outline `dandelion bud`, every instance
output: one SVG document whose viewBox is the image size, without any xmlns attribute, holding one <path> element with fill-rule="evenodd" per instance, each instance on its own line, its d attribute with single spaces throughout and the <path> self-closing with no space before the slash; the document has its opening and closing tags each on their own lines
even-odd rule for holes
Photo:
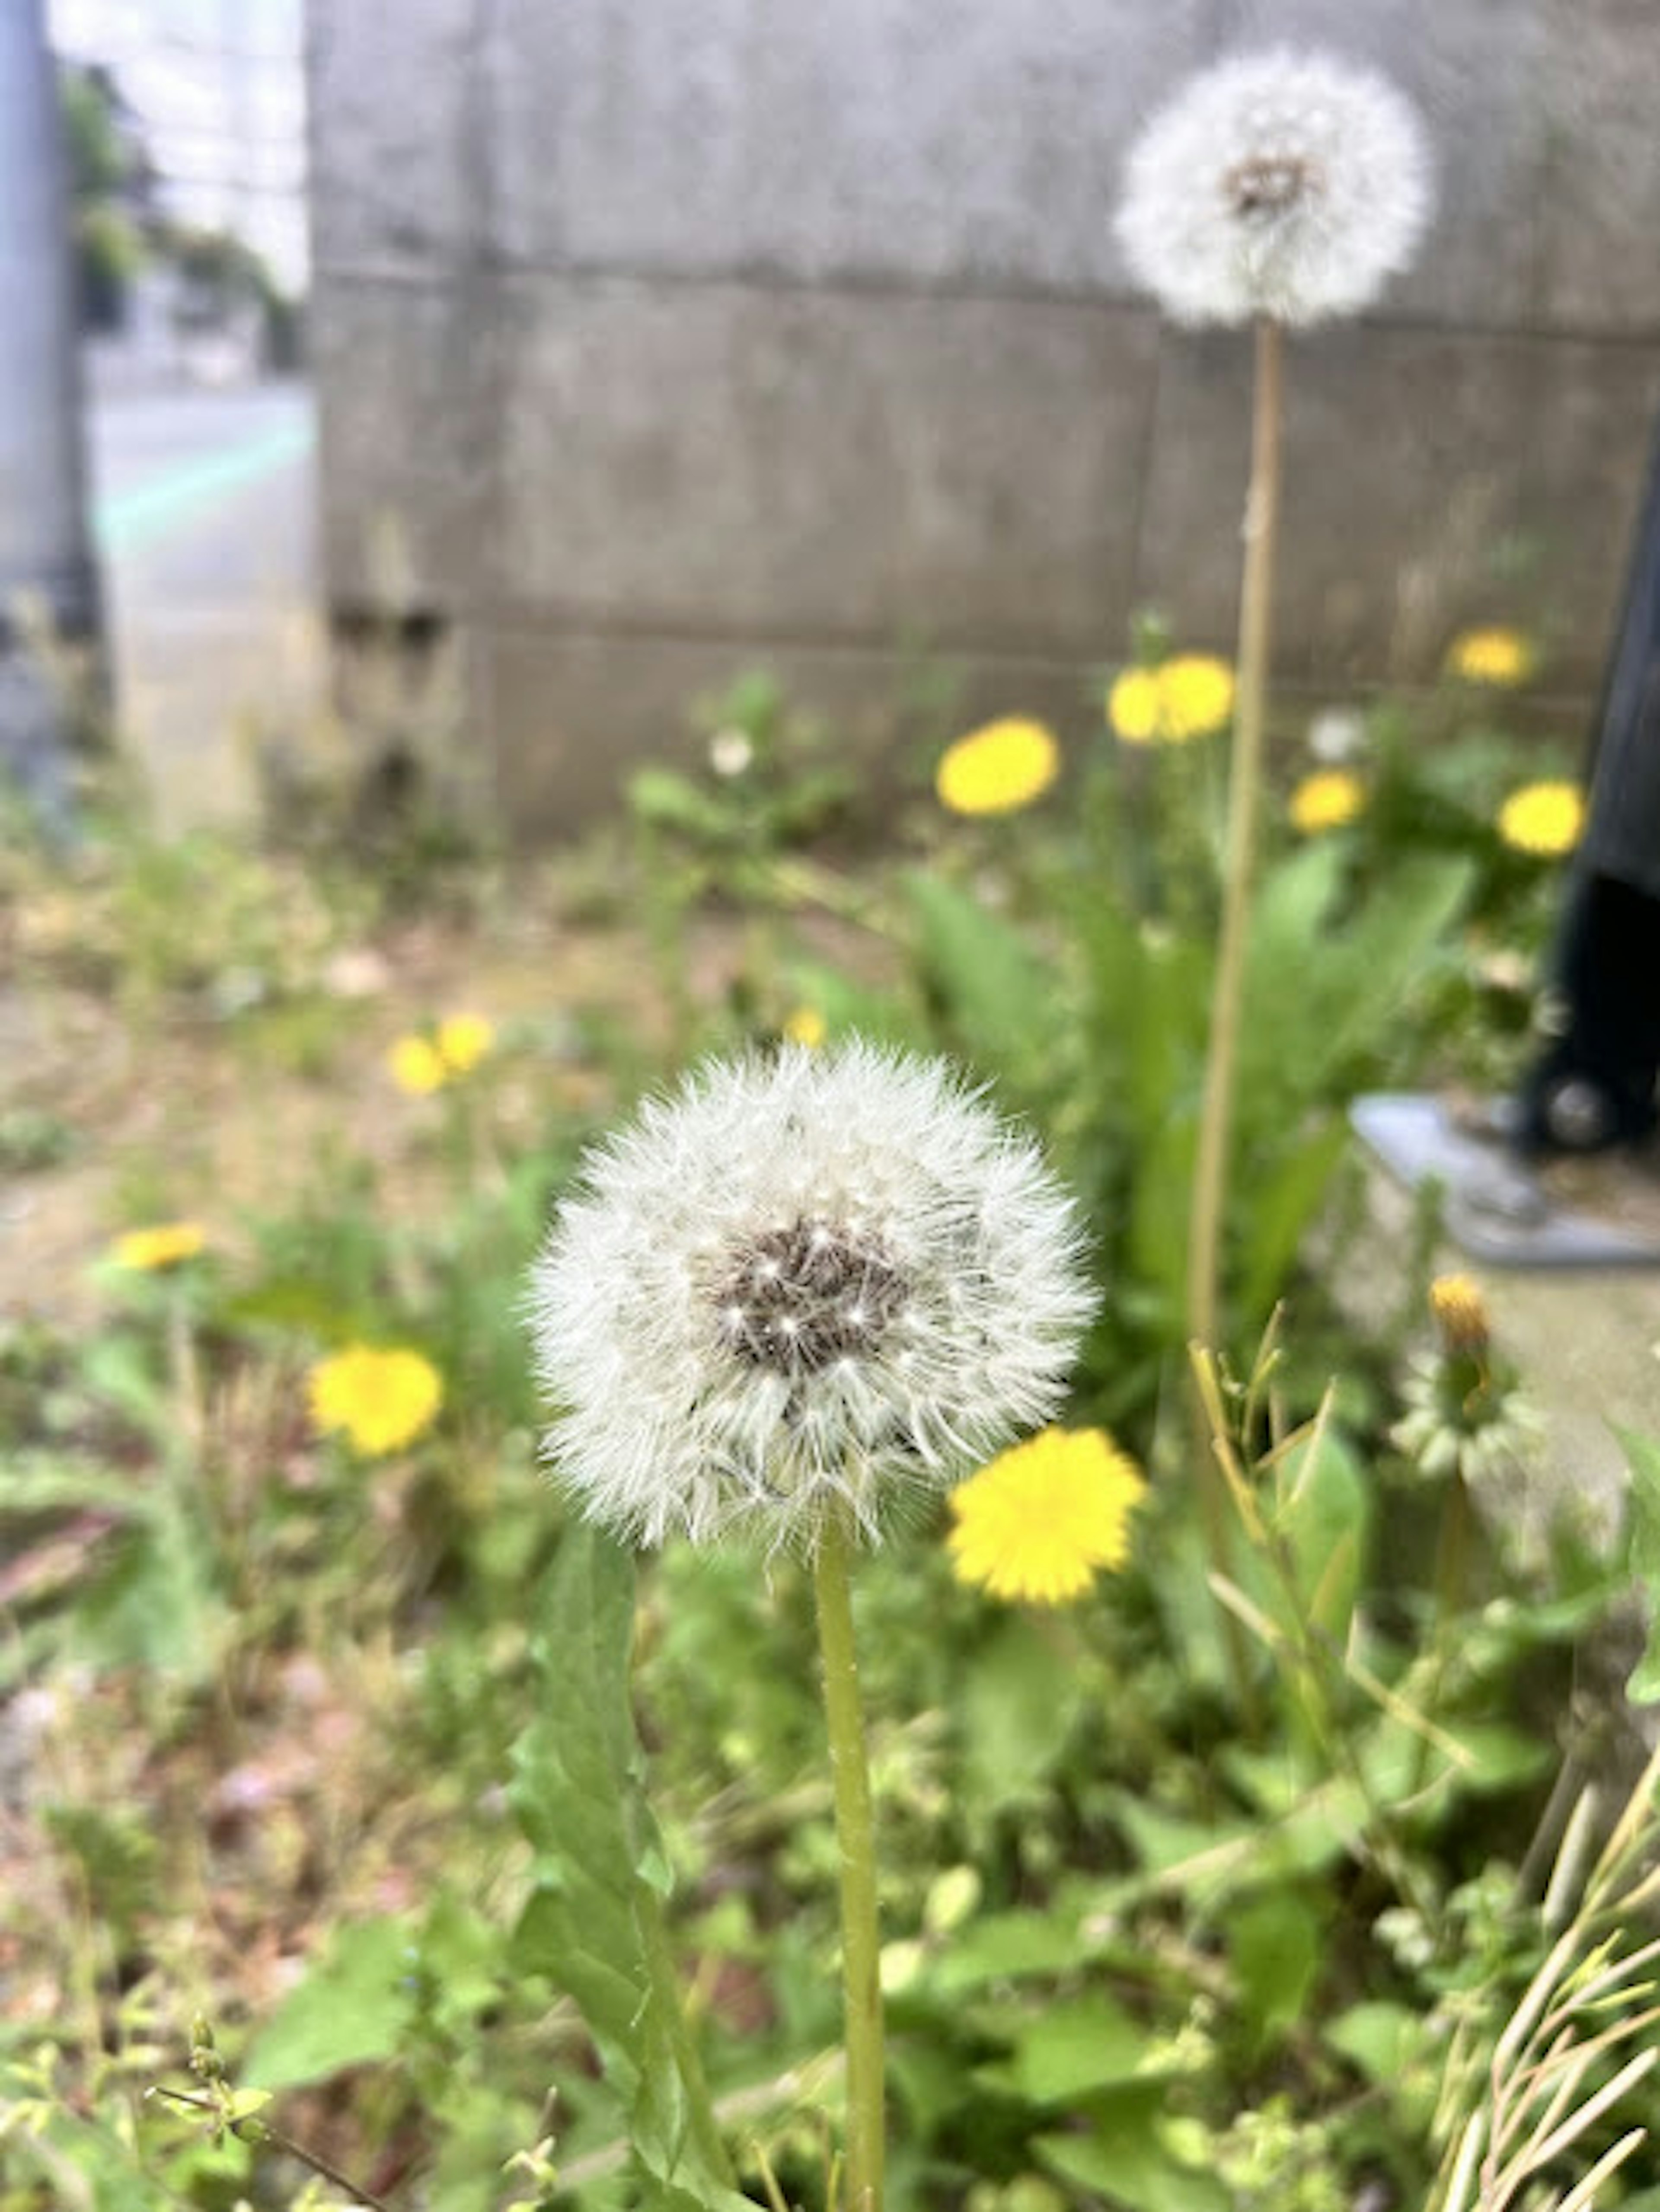
<svg viewBox="0 0 1660 2212">
<path fill-rule="evenodd" d="M 1431 1284 L 1427 1299 L 1448 1352 L 1472 1355 L 1484 1354 L 1490 1342 L 1491 1330 L 1486 1301 L 1478 1285 L 1468 1274 L 1456 1273 L 1438 1276 Z"/>
</svg>

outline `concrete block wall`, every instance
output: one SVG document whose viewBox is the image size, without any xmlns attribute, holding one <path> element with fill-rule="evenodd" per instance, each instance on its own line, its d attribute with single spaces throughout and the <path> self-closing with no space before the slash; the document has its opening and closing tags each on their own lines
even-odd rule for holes
<svg viewBox="0 0 1660 2212">
<path fill-rule="evenodd" d="M 1427 676 L 1464 623 L 1513 618 L 1545 640 L 1554 688 L 1570 704 L 1595 689 L 1660 392 L 1660 7 L 1634 0 L 312 0 L 309 42 L 325 582 L 337 608 L 371 610 L 389 588 L 373 524 L 395 521 L 407 596 L 451 625 L 466 682 L 467 732 L 503 818 L 528 831 L 568 827 L 605 805 L 628 763 L 684 744 L 688 700 L 763 662 L 873 750 L 919 647 L 963 670 L 964 714 L 1027 707 L 1086 727 L 1090 672 L 1122 655 L 1133 611 L 1157 603 L 1188 641 L 1227 649 L 1233 633 L 1250 339 L 1171 330 L 1132 289 L 1110 229 L 1123 152 L 1144 119 L 1193 67 L 1243 44 L 1316 41 L 1383 67 L 1421 106 L 1438 150 L 1440 214 L 1424 256 L 1364 322 L 1297 339 L 1289 366 L 1286 536 L 1275 653 L 1281 678 L 1325 696 Z"/>
</svg>

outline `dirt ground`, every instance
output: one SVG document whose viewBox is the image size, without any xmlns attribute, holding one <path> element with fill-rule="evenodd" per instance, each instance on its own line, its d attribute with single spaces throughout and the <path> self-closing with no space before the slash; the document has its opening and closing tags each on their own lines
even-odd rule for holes
<svg viewBox="0 0 1660 2212">
<path fill-rule="evenodd" d="M 666 997 L 642 933 L 625 922 L 571 922 L 545 899 L 485 921 L 453 917 L 409 919 L 338 947 L 321 961 L 302 1024 L 293 1006 L 277 1002 L 234 1019 L 215 1018 L 196 996 L 137 998 L 110 978 L 77 974 L 85 951 L 61 925 L 52 939 L 13 911 L 11 977 L 0 982 L 0 1132 L 47 1127 L 52 1157 L 31 1161 L 0 1144 L 0 1317 L 34 1314 L 59 1325 L 92 1316 L 97 1299 L 88 1268 L 113 1234 L 143 1218 L 210 1218 L 222 1241 L 234 1245 L 238 1208 L 272 1209 L 301 1190 L 322 1156 L 360 1157 L 401 1171 L 398 1188 L 418 1205 L 439 1102 L 403 1095 L 388 1075 L 386 1052 L 395 1038 L 457 1010 L 483 1013 L 516 1048 L 493 1097 L 492 1117 L 502 1138 L 533 1134 L 538 1117 L 554 1110 L 603 1113 L 611 1082 L 591 1042 L 594 1024 L 614 1035 L 625 1027 L 645 1052 L 670 1040 Z M 698 1000 L 719 1000 L 742 958 L 738 930 L 717 918 L 696 923 L 685 945 L 688 974 Z"/>
</svg>

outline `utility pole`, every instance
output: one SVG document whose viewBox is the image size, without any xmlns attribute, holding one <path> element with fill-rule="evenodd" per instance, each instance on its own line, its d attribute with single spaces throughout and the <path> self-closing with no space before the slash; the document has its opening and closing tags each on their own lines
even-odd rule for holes
<svg viewBox="0 0 1660 2212">
<path fill-rule="evenodd" d="M 44 0 L 5 0 L 0 6 L 0 774 L 17 784 L 42 818 L 62 826 L 68 811 L 75 690 L 88 699 L 99 680 L 100 591 L 86 520 L 86 469 L 74 282 L 67 218 L 67 190 L 56 70 L 45 32 Z M 42 617 L 63 650 L 45 661 L 30 631 Z M 80 671 L 79 685 L 65 687 L 68 669 Z"/>
</svg>

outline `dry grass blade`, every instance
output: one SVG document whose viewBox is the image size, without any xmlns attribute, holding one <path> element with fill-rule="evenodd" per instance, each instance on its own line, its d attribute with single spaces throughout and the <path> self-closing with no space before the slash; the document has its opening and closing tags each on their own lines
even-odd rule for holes
<svg viewBox="0 0 1660 2212">
<path fill-rule="evenodd" d="M 1660 1937 L 1621 1950 L 1627 1923 L 1657 1890 L 1657 1873 L 1640 1865 L 1655 1842 L 1654 1796 L 1660 1763 L 1657 1753 L 1633 1790 L 1589 1875 L 1581 1882 L 1592 1808 L 1590 1792 L 1581 1798 L 1566 1826 L 1541 1910 L 1541 1926 L 1561 1930 L 1494 2041 L 1478 2088 L 1467 2045 L 1450 2061 L 1438 2127 L 1449 2146 L 1432 2203 L 1434 2212 L 1505 2212 L 1660 2064 L 1660 2045 L 1639 2051 L 1597 2084 L 1594 2076 L 1617 2053 L 1660 2027 L 1654 1981 L 1643 1972 L 1660 1957 Z M 1547 2212 L 1591 2212 L 1598 2190 L 1646 2138 L 1640 2126 L 1620 2136 L 1565 2192 L 1547 2199 Z"/>
</svg>

